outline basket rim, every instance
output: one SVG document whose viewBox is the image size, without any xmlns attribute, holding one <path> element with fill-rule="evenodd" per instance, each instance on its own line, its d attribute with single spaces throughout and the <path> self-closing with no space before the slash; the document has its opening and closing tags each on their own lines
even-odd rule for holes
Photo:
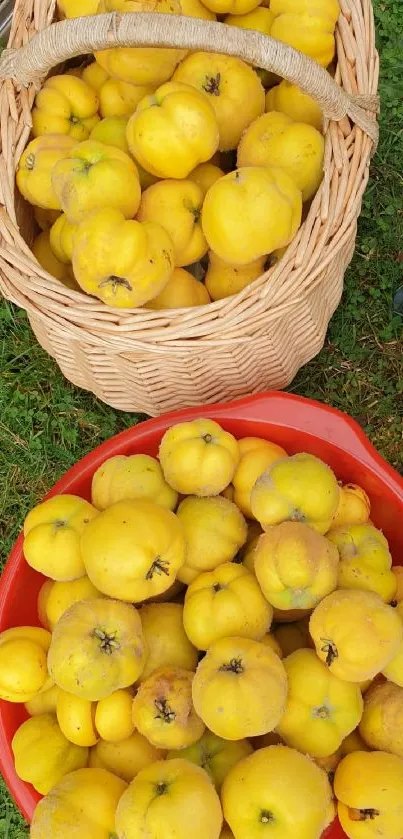
<svg viewBox="0 0 403 839">
<path fill-rule="evenodd" d="M 9 78 L 0 83 L 3 146 L 0 156 L 1 187 L 4 208 L 0 215 L 0 293 L 49 324 L 80 339 L 118 351 L 124 342 L 128 348 L 153 344 L 157 352 L 160 345 L 179 346 L 199 340 L 206 343 L 233 344 L 251 340 L 252 335 L 264 333 L 266 319 L 275 320 L 291 308 L 295 309 L 325 280 L 327 267 L 333 262 L 355 225 L 367 179 L 372 146 L 371 138 L 344 116 L 340 121 L 326 120 L 324 178 L 312 202 L 305 220 L 280 261 L 238 294 L 191 309 L 152 310 L 144 308 L 123 309 L 113 308 L 81 292 L 68 289 L 39 266 L 19 230 L 15 210 L 15 168 L 30 133 L 30 111 L 38 85 L 32 84 L 26 90 Z M 375 95 L 377 91 L 379 60 L 375 45 L 373 14 L 370 0 L 342 0 L 336 35 L 337 62 L 334 80 L 350 94 Z M 32 33 L 43 31 L 54 17 L 54 0 L 50 0 L 38 11 L 35 0 L 16 0 L 9 44 L 14 48 L 30 40 Z"/>
</svg>

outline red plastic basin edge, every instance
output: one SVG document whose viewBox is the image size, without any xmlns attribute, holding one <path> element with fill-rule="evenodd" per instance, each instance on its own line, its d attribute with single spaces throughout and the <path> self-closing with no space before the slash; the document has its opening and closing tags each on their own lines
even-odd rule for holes
<svg viewBox="0 0 403 839">
<path fill-rule="evenodd" d="M 376 451 L 358 424 L 351 418 L 335 409 L 304 397 L 278 392 L 268 392 L 229 403 L 183 409 L 140 424 L 121 433 L 102 444 L 74 465 L 52 488 L 46 497 L 64 493 L 73 493 L 89 498 L 92 475 L 106 459 L 115 455 L 142 452 L 156 455 L 160 439 L 167 428 L 179 421 L 188 421 L 202 416 L 214 419 L 237 437 L 250 436 L 263 436 L 283 446 L 290 454 L 300 451 L 307 451 L 324 459 L 333 468 L 339 480 L 360 484 L 370 496 L 372 507 L 371 519 L 377 527 L 381 527 L 389 541 L 394 564 L 403 564 L 403 479 Z M 14 545 L 0 581 L 0 631 L 21 624 L 39 624 L 36 608 L 36 600 L 43 578 L 27 566 L 22 555 L 22 534 Z M 40 797 L 31 786 L 20 780 L 15 773 L 10 743 L 14 732 L 27 716 L 23 707 L 0 701 L 0 768 L 6 783 L 23 815 L 30 821 L 35 806 Z M 326 833 L 326 839 L 342 839 L 345 835 L 336 821 Z"/>
</svg>

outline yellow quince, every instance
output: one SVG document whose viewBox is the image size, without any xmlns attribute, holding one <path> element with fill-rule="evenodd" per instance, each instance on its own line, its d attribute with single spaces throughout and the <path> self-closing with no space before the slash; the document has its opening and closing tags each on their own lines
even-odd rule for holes
<svg viewBox="0 0 403 839">
<path fill-rule="evenodd" d="M 197 165 L 210 159 L 218 148 L 219 134 L 216 116 L 207 96 L 193 87 L 178 80 L 174 80 L 159 87 L 154 94 L 141 100 L 134 114 L 130 117 L 127 128 L 127 137 L 129 148 L 134 158 L 148 171 L 156 177 L 165 178 L 186 178 Z"/>
<path fill-rule="evenodd" d="M 81 223 L 90 212 L 103 208 L 120 211 L 125 218 L 131 219 L 137 211 L 141 194 L 137 168 L 130 156 L 115 146 L 107 146 L 92 139 L 79 144 L 72 150 L 70 155 L 55 165 L 52 172 L 52 185 L 61 207 L 66 214 L 68 221 L 74 224 Z"/>
<path fill-rule="evenodd" d="M 34 137 L 51 134 L 69 135 L 78 141 L 86 140 L 95 124 L 99 121 L 98 108 L 98 99 L 95 91 L 80 78 L 66 74 L 53 76 L 46 80 L 42 88 L 36 96 L 34 107 L 32 111 L 32 130 Z"/>
<path fill-rule="evenodd" d="M 118 308 L 131 308 L 141 306 L 161 292 L 170 278 L 174 267 L 174 249 L 170 237 L 160 225 L 151 222 L 143 223 L 133 220 L 126 220 L 121 212 L 116 209 L 105 207 L 86 216 L 78 227 L 74 240 L 73 257 L 73 270 L 78 283 L 84 291 L 97 297 L 108 305 Z"/>
</svg>

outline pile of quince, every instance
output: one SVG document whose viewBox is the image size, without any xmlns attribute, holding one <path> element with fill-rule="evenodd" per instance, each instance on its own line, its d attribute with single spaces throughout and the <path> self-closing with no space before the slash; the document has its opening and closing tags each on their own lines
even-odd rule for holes
<svg viewBox="0 0 403 839">
<path fill-rule="evenodd" d="M 337 814 L 349 839 L 402 839 L 403 825 L 403 568 L 393 567 L 386 538 L 370 521 L 370 499 L 358 485 L 341 485 L 330 467 L 311 453 L 288 454 L 279 444 L 251 436 L 239 440 L 208 418 L 172 425 L 162 438 L 158 454 L 117 455 L 105 461 L 92 476 L 91 500 L 68 494 L 47 499 L 28 514 L 24 526 L 24 555 L 29 566 L 46 576 L 37 600 L 40 626 L 15 627 L 0 634 L 0 698 L 24 704 L 29 717 L 16 731 L 12 743 L 17 775 L 45 796 L 38 805 L 31 826 L 31 839 L 70 839 L 75 824 L 75 839 L 188 839 L 190 829 L 195 839 L 259 839 L 270 830 L 277 839 L 318 839 Z"/>
<path fill-rule="evenodd" d="M 81 65 L 49 77 L 37 95 L 32 114 L 32 138 L 22 155 L 17 170 L 17 188 L 35 208 L 35 218 L 42 231 L 33 242 L 33 253 L 42 267 L 70 288 L 83 291 L 112 306 L 163 309 L 198 306 L 233 295 L 261 276 L 269 265 L 280 258 L 300 226 L 303 214 L 322 180 L 324 152 L 321 111 L 313 99 L 296 86 L 235 57 L 201 51 L 191 53 L 177 48 L 113 48 L 95 53 Z M 227 25 L 259 31 L 292 45 L 326 67 L 332 62 L 335 48 L 334 30 L 339 12 L 338 0 L 315 0 L 313 10 L 308 0 L 270 0 L 223 0 L 58 0 L 59 14 L 68 17 L 112 11 L 170 13 L 221 21 Z"/>
</svg>

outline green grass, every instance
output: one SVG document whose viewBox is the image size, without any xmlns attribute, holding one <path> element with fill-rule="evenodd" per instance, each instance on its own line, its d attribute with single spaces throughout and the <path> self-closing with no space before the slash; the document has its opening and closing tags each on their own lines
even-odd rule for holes
<svg viewBox="0 0 403 839">
<path fill-rule="evenodd" d="M 360 223 L 355 257 L 347 275 L 343 301 L 330 326 L 327 343 L 321 354 L 301 371 L 290 390 L 322 400 L 347 412 L 358 420 L 381 453 L 398 469 L 402 470 L 403 404 L 403 318 L 393 312 L 392 297 L 402 283 L 403 245 L 403 215 L 401 161 L 403 157 L 403 106 L 399 93 L 402 65 L 399 42 L 401 0 L 376 0 L 378 43 L 382 58 L 381 93 L 381 142 L 372 166 L 370 183 L 365 196 Z M 78 459 L 103 440 L 142 419 L 142 415 L 117 412 L 66 382 L 51 359 L 37 346 L 24 314 L 4 301 L 0 306 L 0 447 L 2 466 L 0 481 L 0 534 L 4 560 L 29 508 L 39 500 L 56 479 Z M 28 833 L 4 786 L 0 784 L 0 839 L 25 839 Z"/>
</svg>

